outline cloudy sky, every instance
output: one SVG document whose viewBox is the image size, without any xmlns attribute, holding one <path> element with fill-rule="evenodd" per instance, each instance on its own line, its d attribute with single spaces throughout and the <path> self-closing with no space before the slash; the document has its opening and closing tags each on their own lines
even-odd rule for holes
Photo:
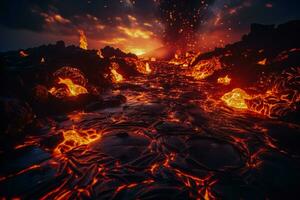
<svg viewBox="0 0 300 200">
<path fill-rule="evenodd" d="M 44 44 L 52 43 L 58 40 L 63 40 L 68 44 L 78 45 L 79 30 L 83 30 L 87 36 L 89 48 L 99 49 L 107 45 L 121 48 L 122 50 L 140 53 L 151 51 L 165 45 L 175 45 L 205 50 L 239 40 L 242 35 L 248 32 L 250 23 L 277 24 L 296 19 L 300 19 L 300 0 L 294 0 L 62 0 L 0 0 L 0 20 L 1 42 L 0 51 L 4 51 L 32 47 Z"/>
</svg>

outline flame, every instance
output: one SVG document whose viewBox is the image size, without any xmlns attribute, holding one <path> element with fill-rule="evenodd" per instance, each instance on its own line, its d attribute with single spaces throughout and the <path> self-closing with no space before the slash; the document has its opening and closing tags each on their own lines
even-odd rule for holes
<svg viewBox="0 0 300 200">
<path fill-rule="evenodd" d="M 148 62 L 144 63 L 144 62 L 137 61 L 136 63 L 136 67 L 138 71 L 139 72 L 143 74 L 150 74 L 152 71 Z"/>
<path fill-rule="evenodd" d="M 19 53 L 20 56 L 22 57 L 26 57 L 30 54 L 27 54 L 25 51 L 21 50 Z"/>
<path fill-rule="evenodd" d="M 43 63 L 45 63 L 45 61 L 44 57 L 42 57 L 40 62 Z"/>
<path fill-rule="evenodd" d="M 123 81 L 123 77 L 119 72 L 118 74 L 117 70 L 119 67 L 120 66 L 116 63 L 112 63 L 111 66 L 111 73 L 113 80 L 113 82 L 117 83 Z"/>
<path fill-rule="evenodd" d="M 151 73 L 152 71 L 148 62 L 146 64 L 146 69 L 145 69 L 147 73 Z"/>
<path fill-rule="evenodd" d="M 227 77 L 229 76 L 227 75 L 224 77 L 220 77 L 217 79 L 217 83 L 225 85 L 229 85 L 231 81 L 231 78 Z"/>
<path fill-rule="evenodd" d="M 85 87 L 78 85 L 74 83 L 73 82 L 71 79 L 65 78 L 67 79 L 59 78 L 59 82 L 57 83 L 62 84 L 63 84 L 67 86 L 68 90 L 68 96 L 77 96 L 81 94 L 85 94 L 88 93 L 87 89 Z M 58 89 L 54 87 L 49 90 L 49 92 L 54 95 L 55 95 L 58 90 Z"/>
<path fill-rule="evenodd" d="M 78 30 L 78 32 L 80 35 L 80 41 L 79 39 L 80 48 L 87 50 L 88 46 L 87 39 L 84 31 L 82 30 Z"/>
<path fill-rule="evenodd" d="M 259 60 L 257 64 L 262 65 L 266 65 L 267 59 L 268 58 L 264 58 L 264 59 L 260 61 Z"/>
<path fill-rule="evenodd" d="M 220 98 L 230 107 L 231 107 L 239 109 L 247 109 L 248 107 L 245 100 L 247 99 L 251 99 L 251 96 L 249 95 L 243 90 L 239 88 L 236 88 L 231 91 L 227 93 L 226 93 Z"/>
<path fill-rule="evenodd" d="M 73 128 L 74 129 L 68 130 L 66 130 L 62 131 L 63 136 L 64 140 L 55 148 L 54 152 L 59 154 L 73 149 L 76 147 L 83 145 L 86 145 L 92 142 L 101 138 L 102 134 L 102 133 L 94 129 L 81 130 L 77 130 Z"/>
</svg>

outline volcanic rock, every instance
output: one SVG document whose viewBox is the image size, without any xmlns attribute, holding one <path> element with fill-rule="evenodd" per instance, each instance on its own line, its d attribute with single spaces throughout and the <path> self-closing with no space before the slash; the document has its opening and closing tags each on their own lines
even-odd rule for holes
<svg viewBox="0 0 300 200">
<path fill-rule="evenodd" d="M 9 134 L 14 134 L 22 132 L 25 127 L 32 122 L 33 118 L 34 120 L 34 115 L 30 106 L 26 103 L 24 103 L 17 99 L 9 98 L 0 98 L 1 128 L 1 132 L 4 133 L 2 132 Z"/>
<path fill-rule="evenodd" d="M 118 159 L 123 163 L 125 163 L 134 160 L 140 156 L 145 150 L 150 143 L 149 139 L 147 137 L 139 135 L 139 134 L 132 133 L 116 132 L 112 132 L 107 134 L 97 142 L 91 145 L 91 148 L 95 151 L 100 151 L 116 159 Z"/>
<path fill-rule="evenodd" d="M 138 58 L 135 54 L 129 53 L 125 53 L 118 48 L 115 49 L 115 48 L 108 46 L 107 46 L 102 49 L 101 48 L 101 53 L 103 57 L 108 58 L 114 57 L 119 58 L 125 58 L 127 57 L 136 59 Z"/>
</svg>

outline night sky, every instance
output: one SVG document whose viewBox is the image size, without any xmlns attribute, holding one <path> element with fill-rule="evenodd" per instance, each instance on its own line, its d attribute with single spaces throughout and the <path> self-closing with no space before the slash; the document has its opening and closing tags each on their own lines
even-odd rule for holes
<svg viewBox="0 0 300 200">
<path fill-rule="evenodd" d="M 63 40 L 68 44 L 78 45 L 79 30 L 83 30 L 88 38 L 89 48 L 98 49 L 108 45 L 120 48 L 125 51 L 140 53 L 148 52 L 166 45 L 172 45 L 177 48 L 206 50 L 239 40 L 243 34 L 248 33 L 250 23 L 277 24 L 300 18 L 300 0 L 189 0 L 87 0 L 0 0 L 0 20 L 1 42 L 0 51 L 4 51 L 32 47 L 44 44 L 53 43 L 58 40 Z"/>
</svg>

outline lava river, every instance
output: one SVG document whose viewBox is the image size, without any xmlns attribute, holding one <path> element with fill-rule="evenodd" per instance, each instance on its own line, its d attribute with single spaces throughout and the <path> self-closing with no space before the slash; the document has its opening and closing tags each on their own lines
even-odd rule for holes
<svg viewBox="0 0 300 200">
<path fill-rule="evenodd" d="M 54 122 L 39 131 L 27 137 L 24 143 L 16 146 L 14 151 L 8 153 L 1 159 L 0 174 L 0 193 L 8 198 L 41 199 L 187 199 L 276 199 L 277 195 L 284 195 L 288 198 L 297 193 L 300 175 L 298 156 L 293 156 L 290 152 L 300 151 L 295 143 L 296 133 L 299 133 L 299 125 L 268 118 L 246 110 L 236 110 L 228 107 L 220 98 L 223 94 L 218 89 L 218 84 L 214 85 L 203 80 L 196 80 L 185 73 L 187 69 L 163 62 L 156 62 L 151 74 L 139 76 L 129 80 L 116 83 L 113 89 L 106 93 L 107 97 L 120 94 L 126 97 L 127 101 L 121 106 L 88 112 L 77 111 L 67 115 L 56 116 Z"/>
</svg>

